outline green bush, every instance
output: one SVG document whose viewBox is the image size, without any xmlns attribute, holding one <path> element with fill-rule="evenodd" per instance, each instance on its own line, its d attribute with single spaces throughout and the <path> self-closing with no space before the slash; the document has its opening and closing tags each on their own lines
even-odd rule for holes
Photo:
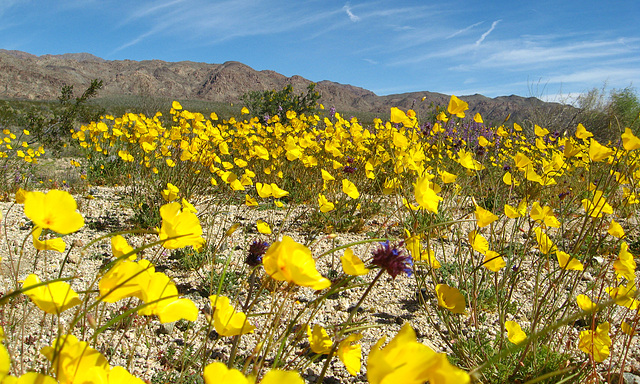
<svg viewBox="0 0 640 384">
<path fill-rule="evenodd" d="M 315 89 L 315 83 L 309 83 L 306 94 L 295 94 L 292 84 L 287 85 L 280 91 L 273 90 L 267 91 L 254 91 L 247 93 L 242 96 L 242 101 L 254 116 L 258 117 L 262 122 L 266 122 L 270 117 L 278 116 L 282 122 L 287 119 L 286 114 L 287 111 L 292 111 L 298 114 L 309 114 L 315 112 L 320 95 Z"/>
</svg>

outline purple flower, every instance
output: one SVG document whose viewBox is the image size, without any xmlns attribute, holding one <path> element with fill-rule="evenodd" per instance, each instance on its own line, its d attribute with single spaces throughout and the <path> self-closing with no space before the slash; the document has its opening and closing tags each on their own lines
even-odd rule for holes
<svg viewBox="0 0 640 384">
<path fill-rule="evenodd" d="M 255 267 L 261 264 L 263 255 L 265 254 L 269 246 L 268 242 L 263 242 L 256 240 L 249 246 L 249 253 L 245 261 L 250 267 Z"/>
<path fill-rule="evenodd" d="M 349 174 L 353 174 L 357 169 L 354 167 L 348 165 L 343 168 L 343 172 Z"/>
<path fill-rule="evenodd" d="M 388 240 L 379 244 L 379 248 L 373 251 L 373 264 L 379 266 L 384 269 L 394 278 L 401 273 L 405 273 L 410 276 L 412 272 L 413 261 L 410 255 L 404 255 L 402 250 L 397 247 L 402 246 L 402 242 L 395 246 L 391 246 Z"/>
</svg>

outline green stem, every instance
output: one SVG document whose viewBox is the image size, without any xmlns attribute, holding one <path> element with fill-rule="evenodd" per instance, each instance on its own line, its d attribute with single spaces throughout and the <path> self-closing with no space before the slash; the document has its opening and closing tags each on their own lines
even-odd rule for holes
<svg viewBox="0 0 640 384">
<path fill-rule="evenodd" d="M 355 314 L 373 287 L 377 282 L 385 271 L 385 269 L 381 269 L 367 288 L 356 305 L 354 307 L 349 314 L 348 318 L 344 324 L 349 324 Z M 336 336 L 336 340 L 333 344 L 332 348 L 327 358 L 320 374 L 316 383 L 320 384 L 324 378 L 332 357 L 337 349 L 339 345 L 339 340 L 342 336 L 345 328 L 341 328 L 339 332 L 337 332 Z"/>
</svg>

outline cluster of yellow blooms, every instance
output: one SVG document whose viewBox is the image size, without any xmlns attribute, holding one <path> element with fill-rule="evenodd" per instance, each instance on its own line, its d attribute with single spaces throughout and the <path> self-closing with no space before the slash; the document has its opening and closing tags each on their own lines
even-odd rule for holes
<svg viewBox="0 0 640 384">
<path fill-rule="evenodd" d="M 155 271 L 153 265 L 146 259 L 138 260 L 134 250 L 123 237 L 118 235 L 111 239 L 112 253 L 116 259 L 113 265 L 100 279 L 97 302 L 114 302 L 133 296 L 141 300 L 138 311 L 139 315 L 157 316 L 161 323 L 172 322 L 182 319 L 193 321 L 197 319 L 199 310 L 191 300 L 179 297 L 175 284 L 166 274 Z M 0 383 L 58 382 L 63 383 L 143 383 L 121 367 L 111 367 L 103 355 L 73 335 L 62 335 L 51 346 L 42 348 L 41 352 L 51 363 L 53 377 L 38 373 L 30 372 L 18 378 L 9 376 L 10 360 L 6 348 L 0 344 Z M 381 349 L 384 338 L 377 343 L 368 360 L 368 379 L 372 384 L 394 379 L 418 383 L 429 379 L 433 383 L 443 382 L 444 378 L 456 377 L 461 383 L 470 381 L 468 375 L 463 371 L 449 364 L 445 354 L 437 354 L 428 347 L 417 342 L 415 334 L 408 324 L 388 345 Z M 47 229 L 62 235 L 78 231 L 84 224 L 84 218 L 77 211 L 76 202 L 67 191 L 52 190 L 47 193 L 21 191 L 17 193 L 17 201 L 24 204 L 25 215 L 35 224 L 34 233 Z M 274 243 L 267 251 L 263 260 L 265 270 L 272 278 L 319 290 L 330 287 L 331 282 L 320 275 L 308 248 L 285 236 L 282 241 Z M 159 235 L 164 247 L 171 249 L 189 246 L 201 247 L 203 243 L 199 221 L 192 211 L 182 210 L 179 203 L 171 202 L 160 208 L 163 220 Z M 57 315 L 83 302 L 66 281 L 41 282 L 35 274 L 31 274 L 23 282 L 22 291 L 44 312 Z M 234 309 L 227 297 L 214 295 L 209 298 L 214 311 L 211 320 L 218 334 L 226 337 L 251 333 L 256 328 L 248 322 L 245 314 Z M 354 376 L 360 371 L 361 347 L 353 344 L 363 336 L 354 333 L 339 343 L 338 356 Z M 249 383 L 249 379 L 236 370 L 229 370 L 221 363 L 212 363 L 204 369 L 205 382 Z M 325 330 L 315 324 L 313 333 L 309 332 L 311 350 L 321 354 L 329 354 L 331 342 Z M 262 383 L 303 383 L 298 373 L 273 370 L 264 375 Z M 34 234 L 34 246 L 44 243 L 44 251 L 65 249 L 62 238 L 41 241 Z M 167 200 L 176 196 L 177 191 L 169 185 L 166 195 Z"/>
<path fill-rule="evenodd" d="M 602 145 L 580 124 L 574 136 L 553 135 L 543 128 L 535 125 L 533 142 L 525 137 L 519 125 L 495 127 L 490 135 L 477 137 L 477 147 L 484 150 L 482 163 L 466 143 L 445 133 L 454 117 L 462 118 L 469 105 L 452 95 L 446 114 L 443 110 L 429 129 L 420 126 L 415 112 L 392 108 L 389 123 L 376 119 L 372 128 L 366 130 L 355 118 L 347 121 L 338 114 L 324 119 L 287 112 L 288 123 L 284 124 L 275 117 L 262 125 L 258 119 L 220 121 L 214 113 L 208 117 L 184 110 L 174 101 L 171 112 L 174 125 L 164 128 L 159 114 L 151 118 L 129 113 L 120 118 L 108 117 L 72 133 L 82 147 L 104 154 L 116 153 L 122 161 L 158 173 L 177 167 L 207 177 L 212 185 L 227 185 L 230 190 L 245 194 L 245 205 L 258 206 L 258 199 L 272 199 L 277 206 L 291 193 L 281 188 L 283 179 L 299 180 L 299 174 L 315 175 L 319 192 L 316 209 L 325 214 L 334 211 L 339 200 L 361 201 L 367 182 L 376 181 L 382 194 L 399 194 L 408 212 L 421 211 L 437 215 L 445 198 L 444 188 L 460 193 L 459 179 L 472 177 L 489 167 L 502 170 L 502 187 L 526 192 L 528 187 L 553 188 L 565 177 L 577 177 L 601 164 L 615 165 L 608 175 L 617 183 L 614 191 L 603 182 L 589 183 L 580 201 L 586 220 L 598 219 L 608 224 L 607 234 L 620 241 L 619 254 L 612 267 L 619 284 L 605 289 L 616 304 L 637 312 L 640 303 L 636 298 L 636 263 L 628 248 L 622 226 L 610 217 L 616 210 L 639 203 L 634 184 L 640 179 L 639 140 L 628 127 L 621 136 L 621 145 Z M 183 319 L 195 321 L 200 313 L 193 301 L 179 297 L 175 284 L 147 260 L 139 259 L 123 237 L 115 236 L 111 244 L 116 261 L 100 280 L 98 301 L 111 302 L 134 297 L 140 300 L 139 315 L 157 316 L 162 323 Z M 507 266 L 503 251 L 482 232 L 502 221 L 514 220 L 516 228 L 529 222 L 540 254 L 555 255 L 561 271 L 582 271 L 584 267 L 576 251 L 554 243 L 553 238 L 562 224 L 551 205 L 523 192 L 520 201 L 493 212 L 474 202 L 473 230 L 464 233 L 472 250 L 480 255 L 482 268 L 497 274 Z M 408 324 L 383 348 L 383 338 L 372 349 L 367 361 L 367 379 L 373 383 L 393 382 L 418 383 L 470 382 L 469 374 L 449 364 L 447 357 L 419 343 Z M 33 243 L 38 250 L 65 250 L 62 238 L 40 240 L 44 228 L 63 235 L 76 231 L 85 224 L 70 194 L 52 189 L 48 193 L 19 191 L 17 200 L 24 204 L 25 215 L 34 222 Z M 79 373 L 101 378 L 102 382 L 114 382 L 130 375 L 121 367 L 110 368 L 103 356 L 69 334 L 41 351 L 57 368 L 51 370 L 60 382 L 90 382 L 93 378 L 75 377 Z M 267 249 L 261 264 L 272 279 L 318 290 L 329 288 L 332 283 L 317 270 L 311 250 L 286 235 Z M 194 207 L 185 199 L 178 203 L 179 188 L 169 183 L 161 193 L 167 203 L 160 208 L 162 223 L 157 235 L 165 248 L 204 247 L 203 232 Z M 35 274 L 24 279 L 23 290 L 41 310 L 56 315 L 82 302 L 66 281 L 42 283 Z M 307 329 L 311 349 L 318 354 L 336 354 L 354 376 L 361 370 L 361 334 L 355 333 L 334 342 L 318 323 Z M 219 335 L 226 337 L 252 333 L 255 329 L 244 313 L 235 310 L 228 297 L 214 295 L 209 298 L 214 311 L 209 317 Z M 600 363 L 609 356 L 609 322 L 603 322 L 579 334 L 578 348 Z M 404 241 L 413 261 L 434 270 L 442 266 L 432 249 L 423 246 L 424 233 L 407 232 Z M 433 290 L 439 306 L 454 314 L 465 314 L 468 306 L 461 290 L 443 283 L 434 284 Z M 250 379 L 218 362 L 204 368 L 205 382 L 245 383 Z M 347 248 L 340 260 L 347 275 L 366 275 L 372 267 Z M 273 370 L 266 374 L 262 382 L 302 383 L 298 373 Z M 505 321 L 504 327 L 512 344 L 523 344 L 529 338 L 516 321 Z M 575 299 L 581 311 L 596 311 L 604 300 L 599 297 L 596 304 L 584 293 Z M 257 224 L 260 233 L 271 234 L 269 225 L 262 221 Z M 0 359 L 0 375 L 9 371 L 8 359 Z M 631 336 L 634 327 L 624 321 L 619 327 Z M 360 166 L 362 178 L 350 177 Z M 402 261 L 394 273 L 409 267 Z M 476 114 L 474 121 L 480 125 L 482 117 Z M 411 192 L 404 186 L 412 180 Z M 390 249 L 388 257 L 399 256 Z M 0 357 L 7 351 L 0 347 Z"/>
<path fill-rule="evenodd" d="M 44 154 L 44 149 L 41 145 L 36 149 L 31 148 L 27 141 L 20 142 L 19 147 L 15 142 L 18 138 L 15 134 L 8 129 L 3 129 L 2 132 L 3 137 L 1 143 L 3 148 L 0 152 L 0 158 L 6 158 L 13 154 L 27 163 L 37 164 L 37 158 Z M 21 133 L 25 136 L 29 136 L 30 132 L 26 129 Z"/>
</svg>

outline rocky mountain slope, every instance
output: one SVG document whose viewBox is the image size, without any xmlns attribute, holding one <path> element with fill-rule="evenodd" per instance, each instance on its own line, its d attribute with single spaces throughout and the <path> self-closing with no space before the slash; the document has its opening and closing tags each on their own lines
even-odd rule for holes
<svg viewBox="0 0 640 384">
<path fill-rule="evenodd" d="M 288 84 L 292 84 L 295 90 L 303 91 L 311 81 L 299 76 L 288 77 L 270 70 L 257 71 L 239 62 L 229 61 L 222 64 L 210 64 L 186 61 L 178 62 L 166 62 L 158 60 L 132 61 L 128 60 L 109 61 L 87 53 L 36 56 L 25 52 L 0 50 L 0 99 L 56 99 L 63 85 L 73 85 L 75 90 L 83 90 L 96 78 L 103 80 L 104 87 L 98 96 L 139 95 L 178 99 L 195 99 L 219 102 L 238 102 L 243 94 L 250 91 L 281 89 Z M 324 80 L 317 83 L 317 89 L 322 96 L 321 101 L 327 107 L 333 106 L 339 111 L 373 112 L 382 116 L 388 112 L 391 106 L 406 108 L 414 107 L 418 112 L 426 112 L 432 104 L 446 106 L 450 95 L 428 92 L 419 92 L 379 96 L 368 90 L 353 86 Z M 484 116 L 490 116 L 492 122 L 499 122 L 510 115 L 512 120 L 521 121 L 535 118 L 534 114 L 549 115 L 550 111 L 567 108 L 554 103 L 546 103 L 538 99 L 509 96 L 490 98 L 481 95 L 459 96 L 470 104 L 472 114 L 479 112 Z M 419 101 L 426 96 L 426 101 Z"/>
</svg>

